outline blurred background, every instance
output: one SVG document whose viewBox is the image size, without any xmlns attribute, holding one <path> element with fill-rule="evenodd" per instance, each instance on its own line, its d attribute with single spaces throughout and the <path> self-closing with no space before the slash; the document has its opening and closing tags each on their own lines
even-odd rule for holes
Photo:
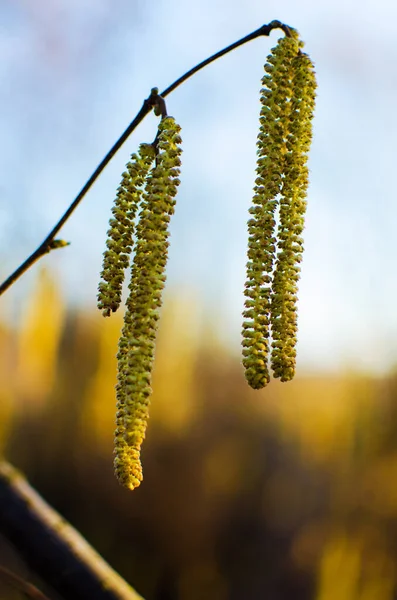
<svg viewBox="0 0 397 600">
<path fill-rule="evenodd" d="M 2 136 L 0 151 L 0 280 L 6 278 L 43 239 L 113 143 L 135 115 L 153 86 L 163 89 L 200 60 L 275 18 L 297 27 L 316 66 L 319 88 L 314 130 L 304 258 L 300 288 L 298 365 L 297 378 L 286 385 L 274 381 L 262 392 L 252 392 L 245 383 L 240 362 L 240 333 L 246 246 L 246 223 L 254 176 L 260 81 L 266 56 L 280 34 L 252 42 L 202 71 L 167 99 L 168 111 L 181 123 L 184 143 L 182 182 L 173 223 L 167 289 L 157 349 L 150 423 L 143 452 L 144 484 L 132 494 L 119 487 L 112 474 L 115 356 L 123 315 L 104 320 L 94 307 L 111 204 L 125 163 L 141 141 L 153 140 L 158 122 L 151 114 L 117 155 L 60 234 L 72 244 L 44 258 L 1 298 L 0 335 L 0 446 L 6 457 L 25 472 L 31 482 L 147 600 L 243 599 L 388 600 L 396 598 L 397 434 L 397 332 L 395 258 L 396 201 L 393 183 L 396 129 L 397 4 L 388 1 L 278 2 L 207 0 L 194 4 L 173 0 L 151 3 L 121 0 L 51 1 L 3 0 L 0 4 L 0 125 Z M 20 559 L 0 544 L 0 554 L 17 569 Z"/>
</svg>

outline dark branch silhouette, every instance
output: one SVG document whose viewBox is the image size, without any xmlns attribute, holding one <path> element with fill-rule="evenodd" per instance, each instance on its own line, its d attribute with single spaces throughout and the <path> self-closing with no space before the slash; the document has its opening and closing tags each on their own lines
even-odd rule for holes
<svg viewBox="0 0 397 600">
<path fill-rule="evenodd" d="M 149 113 L 157 102 L 157 90 L 155 87 L 148 98 L 144 100 L 142 107 L 130 124 L 106 155 L 82 188 L 67 210 L 42 243 L 0 286 L 0 296 L 33 265 L 40 258 L 54 249 L 68 244 L 62 240 L 56 240 L 55 237 L 85 196 L 104 169 L 131 134 Z M 289 37 L 291 28 L 279 21 L 274 20 L 268 24 L 263 26 L 203 61 L 187 72 L 162 92 L 160 96 L 164 98 L 197 72 L 219 58 L 250 41 L 262 36 L 268 36 L 273 29 L 281 29 Z"/>
<path fill-rule="evenodd" d="M 66 600 L 143 600 L 140 596 L 120 577 L 84 539 L 81 535 L 44 501 L 19 472 L 7 462 L 0 462 L 0 529 L 6 538 L 13 544 L 29 566 Z M 46 598 L 42 595 L 32 596 L 32 588 L 30 596 L 42 600 Z"/>
</svg>

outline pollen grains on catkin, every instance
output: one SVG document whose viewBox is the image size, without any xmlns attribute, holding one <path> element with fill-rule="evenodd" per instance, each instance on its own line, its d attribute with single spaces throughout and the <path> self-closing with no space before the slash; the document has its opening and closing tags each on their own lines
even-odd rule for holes
<svg viewBox="0 0 397 600">
<path fill-rule="evenodd" d="M 248 223 L 248 231 L 249 235 L 246 272 L 244 321 L 242 330 L 243 362 L 246 380 L 253 389 L 263 388 L 270 380 L 268 365 L 270 350 L 269 346 L 271 295 L 271 277 L 274 263 L 276 246 L 275 228 L 276 224 L 275 215 L 278 204 L 278 199 L 283 183 L 284 159 L 287 152 L 287 140 L 290 107 L 292 62 L 299 49 L 297 38 L 294 36 L 281 38 L 268 56 L 262 81 L 261 97 L 260 126 L 257 142 L 257 164 L 253 200 L 253 204 L 249 210 L 251 217 Z"/>
<path fill-rule="evenodd" d="M 151 376 L 154 358 L 155 343 L 160 309 L 162 302 L 162 294 L 166 279 L 165 272 L 168 253 L 169 222 L 174 211 L 176 194 L 179 183 L 181 146 L 180 128 L 172 117 L 166 117 L 160 121 L 157 143 L 157 151 L 156 162 L 147 178 L 136 231 L 136 242 L 123 329 L 119 344 L 118 359 L 117 405 L 114 464 L 116 475 L 121 484 L 130 489 L 139 486 L 142 480 L 142 469 L 140 459 L 140 451 L 145 435 L 149 411 L 149 400 L 151 393 Z"/>
<path fill-rule="evenodd" d="M 135 216 L 139 205 L 146 176 L 155 157 L 155 150 L 151 144 L 141 144 L 138 154 L 132 154 L 131 159 L 126 166 L 126 170 L 122 175 L 122 180 L 118 189 L 112 210 L 113 215 L 109 223 L 108 237 L 106 243 L 107 248 L 104 254 L 101 275 L 101 281 L 98 288 L 98 308 L 102 311 L 104 316 L 110 316 L 111 312 L 115 312 L 120 305 L 125 271 L 129 264 L 129 257 L 132 248 Z"/>
<path fill-rule="evenodd" d="M 307 54 L 300 51 L 292 60 L 292 71 L 290 111 L 288 133 L 286 140 L 286 153 L 284 159 L 284 174 L 281 191 L 278 233 L 278 252 L 273 277 L 271 306 L 272 349 L 271 364 L 274 377 L 287 381 L 291 380 L 295 374 L 297 333 L 297 296 L 300 273 L 299 264 L 302 260 L 304 219 L 306 210 L 306 199 L 308 183 L 308 173 L 307 160 L 312 138 L 312 121 L 315 103 L 316 82 L 313 64 Z"/>
</svg>

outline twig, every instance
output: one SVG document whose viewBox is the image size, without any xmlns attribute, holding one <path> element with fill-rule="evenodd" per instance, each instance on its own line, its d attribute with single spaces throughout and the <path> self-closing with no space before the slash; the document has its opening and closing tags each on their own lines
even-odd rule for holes
<svg viewBox="0 0 397 600">
<path fill-rule="evenodd" d="M 42 593 L 38 588 L 29 582 L 26 581 L 11 571 L 0 565 L 0 578 L 4 581 L 10 586 L 24 594 L 25 596 L 34 600 L 50 600 L 47 596 Z"/>
<path fill-rule="evenodd" d="M 73 527 L 69 524 L 37 494 L 19 472 L 7 462 L 3 461 L 0 464 L 0 530 L 10 542 L 14 544 L 28 565 L 66 600 L 143 600 L 101 557 Z"/>
<path fill-rule="evenodd" d="M 124 132 L 110 150 L 98 166 L 64 214 L 39 247 L 0 285 L 0 296 L 33 265 L 36 261 L 56 247 L 67 244 L 61 240 L 55 240 L 56 235 L 71 215 L 110 161 L 127 139 L 152 109 L 155 103 L 154 99 L 156 95 L 152 93 L 146 100 L 145 99 L 139 112 Z M 290 28 L 279 21 L 274 20 L 236 42 L 232 44 L 203 61 L 179 78 L 161 94 L 162 99 L 166 97 L 184 82 L 197 72 L 214 61 L 240 46 L 250 41 L 262 36 L 268 36 L 273 29 L 282 29 L 288 37 L 290 34 Z"/>
</svg>

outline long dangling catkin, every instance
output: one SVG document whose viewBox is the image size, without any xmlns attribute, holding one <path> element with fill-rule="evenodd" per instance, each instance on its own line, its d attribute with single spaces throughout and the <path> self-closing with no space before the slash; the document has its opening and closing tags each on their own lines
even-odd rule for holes
<svg viewBox="0 0 397 600">
<path fill-rule="evenodd" d="M 295 374 L 297 333 L 297 296 L 300 273 L 299 263 L 302 262 L 304 218 L 306 210 L 306 199 L 308 183 L 308 171 L 307 162 L 312 136 L 312 121 L 315 102 L 316 81 L 313 67 L 310 58 L 300 51 L 293 59 L 293 71 L 291 105 L 283 183 L 281 192 L 278 237 L 278 253 L 273 278 L 271 307 L 272 345 L 271 363 L 274 376 L 284 381 L 290 381 Z"/>
<path fill-rule="evenodd" d="M 270 379 L 268 367 L 269 351 L 271 288 L 271 278 L 275 254 L 275 214 L 282 182 L 289 112 L 288 102 L 290 91 L 290 80 L 291 62 L 298 49 L 296 39 L 284 36 L 268 57 L 265 67 L 265 74 L 262 80 L 260 122 L 260 129 L 257 141 L 257 165 L 253 201 L 253 205 L 249 210 L 252 217 L 248 222 L 249 241 L 248 246 L 247 278 L 245 286 L 245 304 L 243 328 L 243 362 L 246 378 L 250 386 L 256 389 L 264 387 Z"/>
<path fill-rule="evenodd" d="M 106 244 L 108 249 L 104 252 L 103 265 L 101 276 L 102 280 L 98 288 L 98 308 L 102 311 L 104 316 L 108 316 L 117 310 L 121 302 L 122 286 L 124 279 L 124 272 L 129 264 L 129 256 L 131 252 L 134 228 L 134 222 L 138 206 L 141 200 L 142 188 L 147 174 L 155 156 L 155 152 L 153 146 L 149 144 L 141 144 L 138 155 L 132 154 L 131 159 L 126 166 L 127 170 L 122 175 L 122 180 L 117 192 L 112 210 L 113 216 L 109 223 L 110 227 L 107 233 L 108 237 Z"/>
<path fill-rule="evenodd" d="M 261 98 L 260 127 L 257 144 L 257 176 L 254 189 L 253 205 L 249 211 L 252 217 L 248 222 L 249 234 L 245 309 L 243 327 L 243 362 L 246 378 L 250 386 L 256 389 L 262 388 L 269 382 L 270 330 L 273 338 L 272 347 L 272 366 L 274 375 L 284 381 L 293 377 L 295 362 L 296 328 L 296 284 L 300 273 L 296 263 L 301 260 L 303 220 L 307 182 L 306 159 L 311 137 L 308 129 L 314 106 L 314 76 L 311 64 L 300 50 L 301 44 L 296 31 L 291 29 L 289 36 L 281 38 L 268 57 L 262 82 Z M 278 206 L 280 210 L 277 236 L 275 231 Z M 296 149 L 300 157 L 293 156 Z M 276 258 L 276 246 L 280 251 Z"/>
<path fill-rule="evenodd" d="M 142 469 L 140 459 L 140 451 L 147 425 L 155 341 L 165 279 L 165 271 L 168 253 L 168 226 L 175 207 L 175 198 L 179 182 L 181 147 L 180 128 L 172 117 L 165 117 L 159 125 L 158 152 L 156 163 L 147 180 L 136 230 L 136 244 L 123 330 L 119 344 L 118 363 L 117 406 L 115 445 L 115 471 L 120 483 L 132 490 L 142 482 Z"/>
</svg>

